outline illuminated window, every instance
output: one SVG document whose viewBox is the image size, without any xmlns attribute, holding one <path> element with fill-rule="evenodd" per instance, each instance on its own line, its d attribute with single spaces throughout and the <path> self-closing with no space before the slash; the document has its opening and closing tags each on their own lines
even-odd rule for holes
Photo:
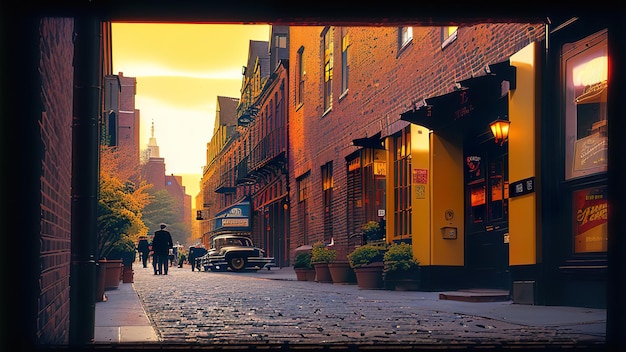
<svg viewBox="0 0 626 352">
<path fill-rule="evenodd" d="M 458 28 L 457 26 L 448 26 L 446 27 L 442 27 L 441 34 L 442 40 L 441 49 L 443 49 L 451 43 L 456 40 L 457 36 Z"/>
<path fill-rule="evenodd" d="M 406 46 L 411 42 L 413 38 L 413 34 L 412 27 L 399 27 L 399 45 L 400 49 L 404 48 Z"/>
<path fill-rule="evenodd" d="M 333 67 L 333 37 L 334 27 L 326 27 L 322 35 L 323 61 L 323 98 L 324 98 L 323 102 L 324 112 L 330 110 L 332 106 L 332 89 Z"/>
<path fill-rule="evenodd" d="M 341 85 L 342 94 L 348 90 L 349 74 L 349 62 L 348 49 L 350 45 L 349 36 L 346 31 L 346 28 L 342 28 L 342 50 L 341 65 L 342 87 Z"/>
<path fill-rule="evenodd" d="M 331 161 L 322 166 L 321 170 L 322 180 L 323 197 L 324 225 L 324 242 L 330 241 L 333 235 L 332 218 L 332 204 L 333 176 L 333 166 Z"/>
<path fill-rule="evenodd" d="M 410 152 L 411 148 L 410 141 L 410 127 L 407 127 L 393 136 L 393 146 L 395 150 L 393 163 L 394 175 L 394 240 L 406 239 L 411 237 L 412 220 L 411 193 L 411 163 Z"/>
<path fill-rule="evenodd" d="M 562 101 L 564 105 L 565 119 L 565 179 L 569 179 L 596 174 L 607 171 L 607 156 L 608 148 L 607 99 L 608 53 L 607 34 L 606 30 L 590 36 L 580 41 L 563 45 L 562 64 L 565 77 L 563 91 L 564 97 Z"/>
</svg>

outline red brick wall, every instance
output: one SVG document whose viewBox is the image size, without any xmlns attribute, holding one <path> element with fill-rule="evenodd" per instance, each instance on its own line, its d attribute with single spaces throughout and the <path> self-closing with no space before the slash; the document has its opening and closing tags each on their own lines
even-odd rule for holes
<svg viewBox="0 0 626 352">
<path fill-rule="evenodd" d="M 486 65 L 502 61 L 531 42 L 543 39 L 544 29 L 541 24 L 486 24 L 459 28 L 457 40 L 441 50 L 441 27 L 413 27 L 413 42 L 399 52 L 397 27 L 353 27 L 348 29 L 351 44 L 349 50 L 350 76 L 348 92 L 339 100 L 341 93 L 341 31 L 338 26 L 334 32 L 334 60 L 332 110 L 323 116 L 323 106 L 321 38 L 323 27 L 290 27 L 290 34 L 290 130 L 291 200 L 297 200 L 297 178 L 310 169 L 309 222 L 309 242 L 323 239 L 323 223 L 321 166 L 328 162 L 333 162 L 334 187 L 332 204 L 334 240 L 338 246 L 347 242 L 346 227 L 346 172 L 345 157 L 358 149 L 350 144 L 353 139 L 369 136 L 381 131 L 385 134 L 397 131 L 397 125 L 407 124 L 400 120 L 400 114 L 410 109 L 414 103 L 424 98 L 442 94 L 454 90 L 454 83 L 480 73 Z M 305 74 L 304 103 L 302 107 L 295 106 L 295 88 L 297 84 L 297 54 L 302 45 Z M 301 243 L 300 223 L 306 214 L 299 214 L 296 206 L 292 203 L 291 226 L 292 245 Z"/>
<path fill-rule="evenodd" d="M 70 304 L 70 289 L 69 284 L 71 251 L 71 196 L 72 140 L 73 53 L 74 47 L 72 42 L 73 30 L 73 19 L 59 18 L 43 18 L 40 24 L 40 50 L 41 94 L 43 109 L 40 123 L 42 143 L 44 147 L 41 175 L 41 266 L 40 287 L 37 322 L 37 329 L 41 344 L 68 344 Z"/>
</svg>

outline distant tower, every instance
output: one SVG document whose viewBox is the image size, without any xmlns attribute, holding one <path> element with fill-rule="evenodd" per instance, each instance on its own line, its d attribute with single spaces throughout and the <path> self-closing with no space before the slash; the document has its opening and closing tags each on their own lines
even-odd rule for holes
<svg viewBox="0 0 626 352">
<path fill-rule="evenodd" d="M 151 136 L 148 143 L 148 157 L 151 158 L 159 158 L 159 147 L 157 144 L 156 139 L 154 136 L 154 120 L 152 120 L 151 131 Z"/>
<path fill-rule="evenodd" d="M 161 158 L 159 154 L 159 147 L 154 136 L 154 121 L 152 121 L 151 132 L 151 136 L 149 140 L 148 147 L 148 160 L 144 168 L 144 177 L 148 182 L 153 184 L 155 190 L 165 189 L 165 165 L 164 158 Z"/>
</svg>

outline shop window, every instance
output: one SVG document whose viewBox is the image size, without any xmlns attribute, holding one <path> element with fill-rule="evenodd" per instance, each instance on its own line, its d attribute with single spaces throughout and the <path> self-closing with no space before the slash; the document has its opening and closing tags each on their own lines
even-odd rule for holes
<svg viewBox="0 0 626 352">
<path fill-rule="evenodd" d="M 606 252 L 608 247 L 608 233 L 607 229 L 608 215 L 608 204 L 606 190 L 606 186 L 588 188 L 574 191 L 573 198 L 573 217 L 574 221 L 573 232 L 573 243 L 574 253 L 583 253 Z"/>
<path fill-rule="evenodd" d="M 410 141 L 410 128 L 405 129 L 393 136 L 394 158 L 393 162 L 394 178 L 394 231 L 393 235 L 395 240 L 403 240 L 411 237 L 412 220 L 411 215 L 411 163 L 410 152 L 411 148 Z"/>
<path fill-rule="evenodd" d="M 363 184 L 362 179 L 361 156 L 360 150 L 355 153 L 357 154 L 347 160 L 347 227 L 349 235 L 357 234 L 361 232 L 360 230 L 363 223 L 365 223 L 365 217 L 363 203 Z"/>
<path fill-rule="evenodd" d="M 322 178 L 323 201 L 324 223 L 324 241 L 329 242 L 333 236 L 332 215 L 332 202 L 333 178 L 333 166 L 331 161 L 322 166 L 321 170 Z"/>
<path fill-rule="evenodd" d="M 478 232 L 496 228 L 508 221 L 508 209 L 509 187 L 507 172 L 508 166 L 508 159 L 506 153 L 489 152 L 480 150 L 468 153 L 465 157 L 465 177 L 467 188 L 469 219 L 469 232 Z"/>
<path fill-rule="evenodd" d="M 565 117 L 565 180 L 592 175 L 607 171 L 608 132 L 607 117 L 607 99 L 608 55 L 607 32 L 605 30 L 577 42 L 564 44 L 562 48 L 562 59 L 561 63 L 564 74 L 563 100 Z"/>
</svg>

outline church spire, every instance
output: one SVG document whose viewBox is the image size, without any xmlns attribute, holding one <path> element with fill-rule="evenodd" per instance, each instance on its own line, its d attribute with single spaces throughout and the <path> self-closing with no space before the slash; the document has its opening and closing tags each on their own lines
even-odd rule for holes
<svg viewBox="0 0 626 352">
<path fill-rule="evenodd" d="M 155 131 L 154 124 L 154 120 L 152 120 L 151 132 L 151 136 L 149 140 L 148 147 L 148 157 L 151 158 L 159 158 L 159 147 L 157 144 L 156 139 L 154 136 L 154 129 Z"/>
</svg>

